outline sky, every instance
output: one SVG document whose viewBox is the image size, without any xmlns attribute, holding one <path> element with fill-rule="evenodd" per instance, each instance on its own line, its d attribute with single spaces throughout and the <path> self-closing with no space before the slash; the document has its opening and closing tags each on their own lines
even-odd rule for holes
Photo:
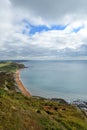
<svg viewBox="0 0 87 130">
<path fill-rule="evenodd" d="M 75 60 L 83 59 L 81 60 L 87 59 L 87 0 L 0 0 L 0 59 L 29 59 L 36 59 L 34 60 L 40 59 L 44 60 L 45 59 L 54 59 L 59 60 L 64 59 L 77 59 Z"/>
</svg>

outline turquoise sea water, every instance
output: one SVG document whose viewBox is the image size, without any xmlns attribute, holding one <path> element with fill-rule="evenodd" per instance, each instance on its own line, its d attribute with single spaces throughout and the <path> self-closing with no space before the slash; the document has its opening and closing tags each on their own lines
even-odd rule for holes
<svg viewBox="0 0 87 130">
<path fill-rule="evenodd" d="M 27 61 L 29 62 L 24 62 L 24 63 L 28 68 L 21 70 L 21 78 L 24 84 L 31 93 L 32 95 L 45 97 L 48 98 L 62 98 L 69 101 L 78 99 L 87 100 L 87 61 Z"/>
</svg>

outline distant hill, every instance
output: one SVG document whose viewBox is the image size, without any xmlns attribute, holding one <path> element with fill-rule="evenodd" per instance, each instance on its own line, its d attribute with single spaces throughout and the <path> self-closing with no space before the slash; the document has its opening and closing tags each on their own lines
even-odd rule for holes
<svg viewBox="0 0 87 130">
<path fill-rule="evenodd" d="M 0 60 L 0 62 L 28 62 L 30 60 Z"/>
</svg>

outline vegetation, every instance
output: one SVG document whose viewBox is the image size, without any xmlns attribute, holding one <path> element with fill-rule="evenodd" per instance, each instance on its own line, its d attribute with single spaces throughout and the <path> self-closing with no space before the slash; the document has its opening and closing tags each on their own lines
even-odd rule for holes
<svg viewBox="0 0 87 130">
<path fill-rule="evenodd" d="M 20 64 L 12 62 L 0 62 L 0 88 L 3 88 L 7 90 L 8 89 L 13 90 L 17 90 L 16 81 L 15 83 L 14 77 L 15 77 L 14 73 L 17 69 L 21 69 L 25 67 L 23 64 Z"/>
<path fill-rule="evenodd" d="M 61 103 L 56 102 L 41 98 L 35 97 L 28 98 L 23 96 L 22 94 L 8 91 L 1 89 L 0 92 L 0 130 L 87 130 L 87 119 L 85 115 L 78 109 L 71 105 Z"/>
<path fill-rule="evenodd" d="M 0 88 L 3 88 L 9 90 L 7 89 L 14 90 L 15 90 L 16 86 L 15 80 L 14 79 L 14 75 L 12 73 L 0 72 Z"/>
<path fill-rule="evenodd" d="M 25 67 L 23 64 L 19 64 L 14 62 L 0 62 L 0 72 L 3 72 L 1 71 L 6 72 L 14 72 L 18 69 L 21 69 Z"/>
<path fill-rule="evenodd" d="M 6 77 L 10 77 L 9 78 L 8 83 L 12 85 L 13 79 L 9 80 L 13 76 L 9 76 L 5 77 L 6 75 L 2 77 L 3 82 L 3 83 L 1 83 L 2 81 L 0 81 L 0 90 L 0 130 L 87 130 L 87 118 L 85 114 L 79 109 L 74 106 L 69 104 L 63 100 L 62 99 L 56 100 L 52 100 L 39 97 L 31 97 L 29 98 L 24 96 L 20 93 L 15 91 L 12 86 L 6 90 L 4 87 L 4 78 L 6 81 L 8 78 Z M 5 73 L 10 74 L 8 73 L 13 72 L 13 70 L 9 71 L 5 69 L 7 72 Z M 19 67 L 13 67 L 16 69 Z M 2 65 L 1 68 L 3 67 Z M 8 66 L 3 66 L 6 67 Z M 0 76 L 1 78 L 1 74 Z M 10 82 L 11 80 L 11 84 Z"/>
</svg>

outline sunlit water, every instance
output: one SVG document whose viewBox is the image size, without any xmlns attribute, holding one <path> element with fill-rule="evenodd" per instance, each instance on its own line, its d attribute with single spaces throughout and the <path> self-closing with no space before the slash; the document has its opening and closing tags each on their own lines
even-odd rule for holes
<svg viewBox="0 0 87 130">
<path fill-rule="evenodd" d="M 28 68 L 21 70 L 21 78 L 24 84 L 28 89 L 31 93 L 32 95 L 45 97 L 48 98 L 62 98 L 67 100 L 70 101 L 78 99 L 87 100 L 87 61 L 27 61 L 29 62 L 24 62 L 24 63 Z"/>
</svg>

